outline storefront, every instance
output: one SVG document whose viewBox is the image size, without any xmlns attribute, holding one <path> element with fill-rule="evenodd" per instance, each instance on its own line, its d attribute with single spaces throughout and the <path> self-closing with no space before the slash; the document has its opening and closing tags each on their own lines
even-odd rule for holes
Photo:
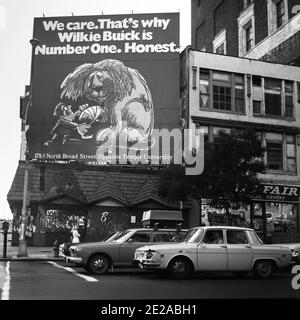
<svg viewBox="0 0 300 320">
<path fill-rule="evenodd" d="M 229 216 L 227 220 L 229 224 L 233 226 L 248 227 L 254 228 L 263 241 L 267 243 L 289 243 L 300 242 L 300 230 L 299 207 L 299 193 L 300 187 L 296 186 L 279 185 L 271 184 L 263 184 L 263 189 L 262 194 L 256 197 L 251 204 L 243 207 L 229 209 Z M 202 204 L 201 217 L 203 225 L 222 225 L 226 224 L 225 215 L 225 210 L 221 208 L 215 208 L 209 205 L 209 200 L 203 199 Z"/>
<path fill-rule="evenodd" d="M 297 186 L 277 185 L 269 184 L 264 184 L 262 194 L 254 199 L 250 207 L 250 224 L 264 240 L 265 242 L 272 243 L 291 243 L 300 241 L 299 201 L 299 192 L 300 188 Z"/>
</svg>

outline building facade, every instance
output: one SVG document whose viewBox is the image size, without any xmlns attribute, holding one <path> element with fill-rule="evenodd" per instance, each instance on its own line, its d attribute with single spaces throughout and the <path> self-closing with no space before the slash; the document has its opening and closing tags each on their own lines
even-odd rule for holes
<svg viewBox="0 0 300 320">
<path fill-rule="evenodd" d="M 74 225 L 78 226 L 82 242 L 103 240 L 114 232 L 130 228 L 143 227 L 142 219 L 144 211 L 156 209 L 163 210 L 168 214 L 172 209 L 183 213 L 183 227 L 186 228 L 193 223 L 193 212 L 190 205 L 182 205 L 178 202 L 171 203 L 159 197 L 158 190 L 160 170 L 154 167 L 118 166 L 95 166 L 49 163 L 32 163 L 29 172 L 29 190 L 27 202 L 28 211 L 26 223 L 26 240 L 28 246 L 52 246 L 56 239 L 61 243 L 70 241 L 71 230 Z M 20 161 L 17 171 L 7 197 L 13 215 L 12 246 L 18 245 L 19 237 L 19 230 L 22 207 L 25 162 Z"/>
<path fill-rule="evenodd" d="M 266 61 L 300 66 L 300 0 L 206 0 L 192 0 L 192 49 L 228 55 L 258 59 Z"/>
<path fill-rule="evenodd" d="M 181 92 L 183 112 L 186 118 L 186 126 L 190 128 L 200 128 L 205 132 L 205 140 L 213 143 L 216 135 L 220 129 L 229 131 L 234 128 L 254 128 L 260 136 L 262 143 L 266 150 L 264 161 L 267 169 L 265 173 L 259 176 L 264 186 L 264 191 L 258 199 L 253 199 L 252 205 L 232 213 L 242 216 L 242 220 L 256 229 L 266 241 L 281 242 L 300 241 L 299 197 L 300 179 L 300 88 L 300 75 L 298 67 L 252 60 L 197 51 L 187 48 L 182 54 L 181 67 L 182 73 Z M 203 202 L 202 217 L 207 220 L 208 214 L 213 215 L 213 210 Z"/>
</svg>

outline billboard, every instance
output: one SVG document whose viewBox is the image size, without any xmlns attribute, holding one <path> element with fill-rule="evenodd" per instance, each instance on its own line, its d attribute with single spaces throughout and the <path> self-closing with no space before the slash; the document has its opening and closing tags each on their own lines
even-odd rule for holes
<svg viewBox="0 0 300 320">
<path fill-rule="evenodd" d="M 63 160 L 72 159 L 82 161 L 94 161 L 97 154 L 109 151 L 107 142 L 125 136 L 129 148 L 138 143 L 148 143 L 154 129 L 164 129 L 171 130 L 179 126 L 179 13 L 159 13 L 154 14 L 103 15 L 93 16 L 44 17 L 34 19 L 33 37 L 39 39 L 39 44 L 35 50 L 34 61 L 34 70 L 32 82 L 32 104 L 28 113 L 27 143 L 29 152 L 29 159 L 46 160 Z"/>
</svg>

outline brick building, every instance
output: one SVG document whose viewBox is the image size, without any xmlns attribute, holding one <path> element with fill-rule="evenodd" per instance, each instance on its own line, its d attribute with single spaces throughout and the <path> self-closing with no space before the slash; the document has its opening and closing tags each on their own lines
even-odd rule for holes
<svg viewBox="0 0 300 320">
<path fill-rule="evenodd" d="M 192 0 L 192 49 L 216 53 L 262 60 L 266 61 L 300 66 L 300 0 L 295 0 Z"/>
</svg>

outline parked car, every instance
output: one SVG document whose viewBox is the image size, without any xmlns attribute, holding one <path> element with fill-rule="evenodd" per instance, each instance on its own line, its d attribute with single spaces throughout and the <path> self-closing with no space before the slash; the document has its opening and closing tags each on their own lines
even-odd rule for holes
<svg viewBox="0 0 300 320">
<path fill-rule="evenodd" d="M 60 244 L 59 249 L 59 256 L 63 258 L 64 258 L 65 261 L 67 257 L 70 256 L 70 247 L 73 246 L 77 245 L 78 244 L 73 244 L 70 242 L 66 242 L 68 243 L 64 243 Z M 120 234 L 120 231 L 114 232 L 116 233 L 111 234 L 101 241 L 102 242 L 109 242 L 115 238 Z"/>
<path fill-rule="evenodd" d="M 138 229 L 130 229 L 123 231 L 103 242 L 94 242 L 77 244 L 70 247 L 70 256 L 66 256 L 66 262 L 82 265 L 89 273 L 96 274 L 102 274 L 108 271 L 110 268 L 120 266 L 133 265 L 134 252 L 137 248 L 149 244 L 147 245 L 158 243 L 168 243 L 176 241 L 181 241 L 185 236 L 187 230 L 163 229 L 140 228 Z"/>
<path fill-rule="evenodd" d="M 286 247 L 290 249 L 292 254 L 292 262 L 296 264 L 300 264 L 300 243 L 284 243 L 282 244 L 273 244 L 270 246 L 283 247 L 287 248 Z"/>
<path fill-rule="evenodd" d="M 288 266 L 291 262 L 292 256 L 290 248 L 272 246 L 263 244 L 253 229 L 224 226 L 208 226 L 193 228 L 189 230 L 183 242 L 174 244 L 170 244 L 146 246 L 137 249 L 135 253 L 135 260 L 142 269 L 162 270 L 166 270 L 169 275 L 178 278 L 184 278 L 194 271 L 228 271 L 233 272 L 237 275 L 244 275 L 251 271 L 257 276 L 263 278 L 269 277 L 276 268 Z"/>
</svg>

